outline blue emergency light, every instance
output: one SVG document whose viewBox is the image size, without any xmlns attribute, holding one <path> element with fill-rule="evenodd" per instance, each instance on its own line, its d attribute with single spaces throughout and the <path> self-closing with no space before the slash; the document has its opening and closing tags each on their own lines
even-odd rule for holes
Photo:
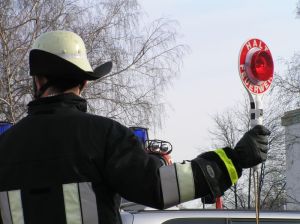
<svg viewBox="0 0 300 224">
<path fill-rule="evenodd" d="M 148 130 L 147 128 L 139 127 L 130 127 L 130 128 L 134 133 L 137 138 L 141 141 L 144 146 L 145 144 L 148 139 Z"/>
<path fill-rule="evenodd" d="M 8 129 L 12 126 L 12 123 L 6 122 L 0 122 L 0 134 L 2 134 Z"/>
</svg>

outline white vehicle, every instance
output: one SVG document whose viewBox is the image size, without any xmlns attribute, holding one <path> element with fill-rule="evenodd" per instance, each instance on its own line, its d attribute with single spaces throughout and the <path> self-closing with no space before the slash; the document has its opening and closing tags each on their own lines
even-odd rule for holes
<svg viewBox="0 0 300 224">
<path fill-rule="evenodd" d="M 123 224 L 256 224 L 256 218 L 255 211 L 251 210 L 218 210 L 190 209 L 186 210 L 152 210 L 132 211 L 128 212 L 122 211 L 121 213 Z M 300 211 L 261 211 L 259 221 L 260 224 L 300 224 Z"/>
</svg>

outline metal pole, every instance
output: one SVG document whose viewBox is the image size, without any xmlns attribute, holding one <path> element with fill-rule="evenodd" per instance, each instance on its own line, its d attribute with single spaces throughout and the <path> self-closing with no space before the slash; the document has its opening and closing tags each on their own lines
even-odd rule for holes
<svg viewBox="0 0 300 224">
<path fill-rule="evenodd" d="M 249 177 L 248 192 L 248 209 L 252 208 L 251 207 L 251 183 L 252 173 L 252 169 L 249 169 Z"/>
</svg>

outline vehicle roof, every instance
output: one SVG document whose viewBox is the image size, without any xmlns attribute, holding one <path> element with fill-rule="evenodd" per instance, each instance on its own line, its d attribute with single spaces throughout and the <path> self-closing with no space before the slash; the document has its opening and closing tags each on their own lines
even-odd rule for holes
<svg viewBox="0 0 300 224">
<path fill-rule="evenodd" d="M 150 220 L 154 223 L 160 223 L 171 219 L 182 218 L 210 218 L 219 219 L 217 218 L 224 219 L 255 219 L 256 215 L 255 210 L 214 210 L 192 209 L 187 209 L 183 210 L 149 210 L 130 212 L 134 217 L 135 222 L 138 222 L 139 219 L 144 220 Z M 274 219 L 279 220 L 300 220 L 300 211 L 260 211 L 260 219 L 266 219 L 270 220 Z"/>
</svg>

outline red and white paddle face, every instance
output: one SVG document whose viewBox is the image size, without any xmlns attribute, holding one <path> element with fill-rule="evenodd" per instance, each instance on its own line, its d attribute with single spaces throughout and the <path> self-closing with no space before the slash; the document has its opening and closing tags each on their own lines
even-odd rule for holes
<svg viewBox="0 0 300 224">
<path fill-rule="evenodd" d="M 239 57 L 239 74 L 242 82 L 247 90 L 252 94 L 258 95 L 265 93 L 269 89 L 273 79 L 274 67 L 272 56 L 270 51 L 266 44 L 262 41 L 258 39 L 250 39 L 242 46 Z"/>
</svg>

